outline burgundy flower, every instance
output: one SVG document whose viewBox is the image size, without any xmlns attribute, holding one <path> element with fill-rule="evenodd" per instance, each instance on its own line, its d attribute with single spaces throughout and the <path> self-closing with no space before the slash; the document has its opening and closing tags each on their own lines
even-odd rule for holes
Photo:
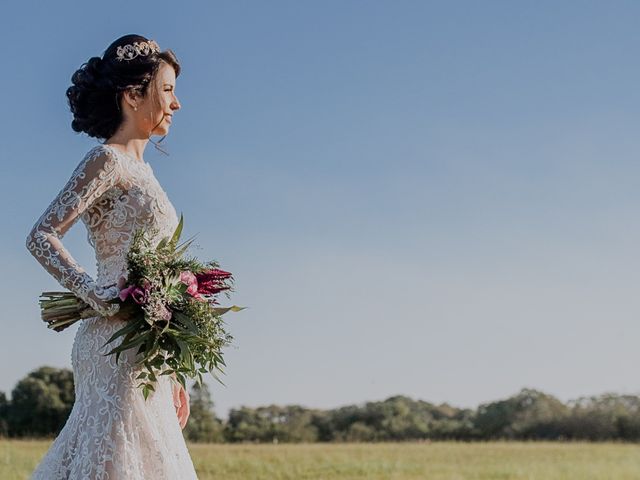
<svg viewBox="0 0 640 480">
<path fill-rule="evenodd" d="M 148 296 L 148 290 L 141 288 L 136 286 L 131 293 L 131 296 L 136 303 L 139 304 L 143 304 L 147 302 Z"/>
<path fill-rule="evenodd" d="M 201 294 L 213 295 L 221 291 L 229 289 L 229 286 L 225 285 L 224 280 L 231 277 L 232 274 L 223 270 L 217 269 L 213 269 L 196 275 L 197 285 L 197 292 Z"/>
</svg>

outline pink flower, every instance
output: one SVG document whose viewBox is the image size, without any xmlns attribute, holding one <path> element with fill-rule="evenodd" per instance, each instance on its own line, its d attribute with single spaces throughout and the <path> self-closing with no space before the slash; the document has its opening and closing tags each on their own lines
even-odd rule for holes
<svg viewBox="0 0 640 480">
<path fill-rule="evenodd" d="M 180 275 L 180 281 L 186 285 L 188 285 L 187 293 L 195 297 L 198 292 L 198 281 L 196 277 L 192 272 L 188 271 L 183 271 Z"/>
<path fill-rule="evenodd" d="M 119 298 L 124 302 L 126 299 L 136 287 L 134 286 L 136 285 L 132 285 L 128 287 L 121 290 L 119 294 Z"/>
<path fill-rule="evenodd" d="M 135 285 L 131 285 L 128 287 L 121 290 L 120 289 L 119 298 L 124 302 L 130 295 L 136 303 L 141 304 L 145 303 L 148 299 L 149 292 L 151 284 L 148 279 L 144 279 L 144 288 L 139 287 Z"/>
</svg>

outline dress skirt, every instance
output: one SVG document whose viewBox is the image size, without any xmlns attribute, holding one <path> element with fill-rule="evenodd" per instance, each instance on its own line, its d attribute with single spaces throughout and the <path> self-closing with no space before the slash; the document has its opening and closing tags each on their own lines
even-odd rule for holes
<svg viewBox="0 0 640 480">
<path fill-rule="evenodd" d="M 185 442 L 173 402 L 173 388 L 175 380 L 166 375 L 158 377 L 158 382 L 145 401 L 137 377 L 142 368 L 135 365 L 136 348 L 122 352 L 117 365 L 114 355 L 104 355 L 121 342 L 122 337 L 105 346 L 112 334 L 127 323 L 121 320 L 98 316 L 82 320 L 75 336 L 72 351 L 72 360 L 75 394 L 75 402 L 64 426 L 31 476 L 31 480 L 197 480 L 197 475 Z"/>
</svg>

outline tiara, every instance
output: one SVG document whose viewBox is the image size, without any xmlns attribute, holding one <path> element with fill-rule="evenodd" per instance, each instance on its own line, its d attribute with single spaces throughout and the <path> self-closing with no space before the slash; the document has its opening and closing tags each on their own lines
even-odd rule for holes
<svg viewBox="0 0 640 480">
<path fill-rule="evenodd" d="M 124 60 L 131 60 L 140 55 L 148 55 L 152 53 L 160 52 L 160 48 L 158 44 L 155 40 L 147 40 L 149 41 L 135 42 L 117 47 L 117 60 L 121 61 Z"/>
</svg>

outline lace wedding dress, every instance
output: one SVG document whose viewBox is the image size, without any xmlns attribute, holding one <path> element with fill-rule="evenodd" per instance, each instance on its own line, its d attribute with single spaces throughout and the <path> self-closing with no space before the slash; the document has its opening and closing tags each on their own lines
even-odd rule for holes
<svg viewBox="0 0 640 480">
<path fill-rule="evenodd" d="M 99 144 L 88 152 L 73 172 L 67 183 L 38 220 L 26 240 L 26 246 L 33 255 L 58 282 L 91 305 L 101 315 L 81 321 L 75 336 L 71 356 L 75 387 L 75 402 L 66 423 L 33 473 L 31 480 L 197 480 L 197 476 L 185 442 L 173 402 L 174 379 L 169 376 L 159 376 L 156 388 L 145 401 L 135 376 L 141 371 L 135 364 L 135 349 L 124 352 L 116 365 L 114 355 L 103 355 L 122 341 L 122 337 L 105 347 L 105 343 L 114 332 L 126 324 L 123 319 L 107 317 L 118 313 L 119 305 L 112 305 L 105 310 L 98 301 L 116 298 L 118 291 L 116 284 L 121 275 L 126 277 L 126 251 L 135 229 L 144 228 L 156 242 L 174 232 L 178 222 L 176 211 L 155 176 L 151 166 L 108 144 Z M 61 239 L 79 217 L 87 228 L 89 242 L 95 250 L 98 276 L 95 280 L 78 264 L 61 243 Z"/>
</svg>

